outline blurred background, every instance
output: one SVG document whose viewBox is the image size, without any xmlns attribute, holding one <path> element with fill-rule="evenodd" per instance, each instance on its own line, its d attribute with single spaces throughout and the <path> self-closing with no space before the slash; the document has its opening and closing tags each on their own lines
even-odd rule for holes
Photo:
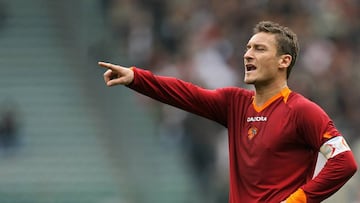
<svg viewBox="0 0 360 203">
<path fill-rule="evenodd" d="M 316 102 L 326 110 L 348 141 L 360 162 L 360 92 L 360 2 L 356 0 L 301 0 L 297 1 L 277 0 L 195 0 L 65 0 L 59 1 L 37 0 L 0 0 L 0 203 L 7 203 L 206 203 L 227 203 L 228 187 L 227 144 L 226 129 L 212 122 L 156 102 L 122 87 L 107 88 L 103 81 L 103 70 L 97 66 L 97 61 L 107 61 L 125 66 L 135 65 L 163 75 L 175 76 L 207 88 L 229 86 L 250 87 L 243 85 L 243 53 L 253 27 L 259 20 L 272 20 L 288 26 L 298 34 L 301 46 L 300 57 L 289 80 L 290 87 Z M 331 203 L 339 202 L 350 203 L 360 202 L 360 181 L 357 173 L 339 192 L 324 202 Z"/>
</svg>

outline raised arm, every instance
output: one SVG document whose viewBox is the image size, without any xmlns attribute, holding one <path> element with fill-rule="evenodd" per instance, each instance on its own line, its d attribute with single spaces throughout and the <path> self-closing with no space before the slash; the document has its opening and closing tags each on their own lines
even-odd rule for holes
<svg viewBox="0 0 360 203">
<path fill-rule="evenodd" d="M 227 115 L 227 103 L 232 90 L 229 90 L 232 88 L 225 88 L 214 90 L 210 90 L 199 87 L 191 83 L 187 82 L 171 77 L 158 76 L 153 74 L 149 71 L 137 68 L 128 68 L 108 63 L 99 62 L 100 66 L 108 69 L 104 74 L 104 79 L 107 86 L 124 85 L 142 94 L 159 101 L 212 120 L 222 124 L 222 125 L 226 125 Z"/>
</svg>

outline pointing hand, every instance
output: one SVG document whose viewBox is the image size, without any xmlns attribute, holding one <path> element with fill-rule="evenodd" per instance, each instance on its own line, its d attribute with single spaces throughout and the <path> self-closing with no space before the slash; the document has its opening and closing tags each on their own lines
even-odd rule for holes
<svg viewBox="0 0 360 203">
<path fill-rule="evenodd" d="M 102 67 L 107 69 L 107 70 L 104 74 L 104 80 L 107 86 L 124 85 L 129 85 L 134 79 L 134 73 L 131 69 L 117 65 L 115 65 L 110 63 L 102 62 L 98 62 L 98 65 Z"/>
</svg>

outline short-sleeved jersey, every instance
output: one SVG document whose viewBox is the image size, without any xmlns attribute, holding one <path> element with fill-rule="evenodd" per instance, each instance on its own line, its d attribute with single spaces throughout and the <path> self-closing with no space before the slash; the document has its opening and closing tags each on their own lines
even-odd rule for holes
<svg viewBox="0 0 360 203">
<path fill-rule="evenodd" d="M 230 167 L 230 203 L 281 202 L 312 178 L 314 171 L 318 152 L 322 144 L 332 137 L 340 135 L 327 115 L 319 106 L 289 89 L 285 88 L 271 99 L 262 107 L 257 107 L 254 103 L 254 92 L 241 88 L 233 87 L 208 90 L 174 78 L 155 76 L 151 72 L 138 69 L 134 69 L 135 79 L 129 87 L 143 94 L 160 101 L 215 121 L 228 128 Z"/>
</svg>

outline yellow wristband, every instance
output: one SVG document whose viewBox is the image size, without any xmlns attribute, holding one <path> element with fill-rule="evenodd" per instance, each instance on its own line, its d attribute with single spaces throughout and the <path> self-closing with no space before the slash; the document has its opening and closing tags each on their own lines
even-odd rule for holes
<svg viewBox="0 0 360 203">
<path fill-rule="evenodd" d="M 307 201 L 306 195 L 304 191 L 300 188 L 298 190 L 293 193 L 286 199 L 286 203 L 306 203 Z"/>
</svg>

